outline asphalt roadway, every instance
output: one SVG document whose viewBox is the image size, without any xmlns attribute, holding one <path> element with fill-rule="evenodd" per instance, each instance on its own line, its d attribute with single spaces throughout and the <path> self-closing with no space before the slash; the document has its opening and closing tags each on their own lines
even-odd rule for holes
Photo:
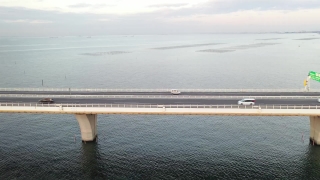
<svg viewBox="0 0 320 180">
<path fill-rule="evenodd" d="M 73 97 L 71 98 L 54 98 L 54 103 L 57 104 L 133 104 L 156 105 L 171 105 L 180 104 L 189 105 L 187 104 L 194 105 L 237 105 L 238 99 L 208 99 L 198 98 L 200 99 L 194 98 L 190 99 L 184 98 L 173 98 L 169 99 L 163 98 L 77 98 Z M 316 105 L 320 105 L 317 99 L 265 99 L 256 99 L 255 105 L 309 105 L 313 106 Z M 0 97 L 0 103 L 38 103 L 39 98 L 29 97 Z"/>
<path fill-rule="evenodd" d="M 0 91 L 0 95 L 3 94 L 3 95 L 8 94 L 14 94 L 45 95 L 147 95 L 145 96 L 152 95 L 171 95 L 171 93 L 169 92 L 96 92 L 76 91 Z M 181 92 L 180 96 L 181 95 L 186 96 L 320 96 L 320 92 Z"/>
</svg>

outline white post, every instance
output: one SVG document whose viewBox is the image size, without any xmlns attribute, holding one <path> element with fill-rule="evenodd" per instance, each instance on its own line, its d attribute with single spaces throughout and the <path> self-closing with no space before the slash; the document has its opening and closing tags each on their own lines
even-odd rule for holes
<svg viewBox="0 0 320 180">
<path fill-rule="evenodd" d="M 75 114 L 75 115 L 80 127 L 82 139 L 82 141 L 93 141 L 96 139 L 97 133 L 97 114 Z"/>
<path fill-rule="evenodd" d="M 308 76 L 306 80 L 307 82 L 306 90 L 309 91 L 310 89 L 310 76 Z"/>
</svg>

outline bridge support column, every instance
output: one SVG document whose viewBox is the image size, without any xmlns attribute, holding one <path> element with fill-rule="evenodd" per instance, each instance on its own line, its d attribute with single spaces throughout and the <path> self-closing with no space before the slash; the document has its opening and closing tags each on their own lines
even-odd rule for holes
<svg viewBox="0 0 320 180">
<path fill-rule="evenodd" d="M 320 116 L 310 116 L 310 140 L 316 145 L 320 145 Z"/>
<path fill-rule="evenodd" d="M 75 114 L 77 120 L 79 124 L 81 132 L 82 141 L 86 142 L 89 141 L 93 141 L 96 139 L 97 135 L 97 114 Z"/>
</svg>

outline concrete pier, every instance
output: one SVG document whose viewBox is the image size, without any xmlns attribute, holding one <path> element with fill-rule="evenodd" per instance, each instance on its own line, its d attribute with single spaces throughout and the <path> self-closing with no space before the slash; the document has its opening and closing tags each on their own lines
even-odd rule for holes
<svg viewBox="0 0 320 180">
<path fill-rule="evenodd" d="M 97 135 L 97 114 L 75 114 L 77 120 L 79 124 L 81 132 L 82 141 L 86 142 L 90 141 L 94 141 L 96 139 Z"/>
<path fill-rule="evenodd" d="M 312 144 L 316 145 L 320 145 L 320 116 L 310 116 L 310 140 L 312 143 Z"/>
</svg>

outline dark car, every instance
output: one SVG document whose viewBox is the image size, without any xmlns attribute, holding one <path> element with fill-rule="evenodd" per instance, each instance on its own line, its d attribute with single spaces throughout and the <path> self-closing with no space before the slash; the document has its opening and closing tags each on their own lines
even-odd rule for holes
<svg viewBox="0 0 320 180">
<path fill-rule="evenodd" d="M 51 103 L 54 103 L 54 100 L 51 98 L 45 98 L 40 100 L 39 99 L 39 103 L 49 103 L 47 104 Z"/>
</svg>

